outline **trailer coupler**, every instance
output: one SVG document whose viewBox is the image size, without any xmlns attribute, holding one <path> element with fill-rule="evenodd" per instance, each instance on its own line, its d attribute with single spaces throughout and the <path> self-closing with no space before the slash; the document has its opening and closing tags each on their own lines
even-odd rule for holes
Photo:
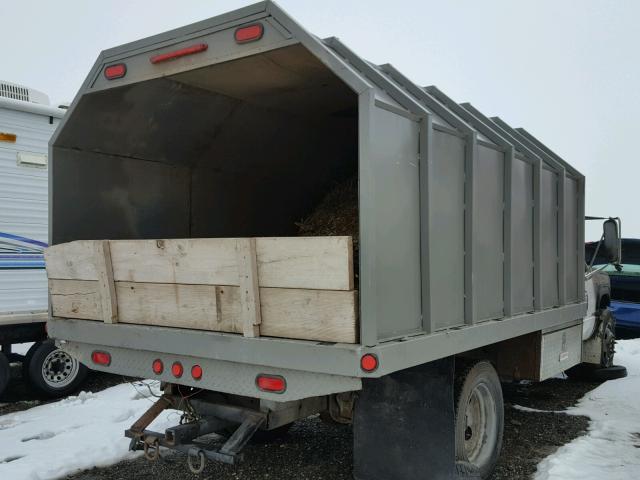
<svg viewBox="0 0 640 480">
<path fill-rule="evenodd" d="M 165 394 L 152 406 L 125 432 L 125 437 L 131 438 L 130 451 L 143 450 L 146 458 L 153 461 L 160 457 L 160 447 L 179 451 L 186 454 L 189 469 L 196 475 L 204 470 L 207 459 L 233 465 L 243 461 L 242 450 L 256 432 L 268 419 L 265 413 L 237 406 L 212 403 L 194 400 L 188 403 L 190 421 L 167 429 L 164 434 L 146 429 L 165 409 L 185 406 L 185 399 Z M 198 439 L 207 435 L 220 432 L 236 425 L 235 431 L 226 440 L 220 447 L 210 447 L 210 443 Z"/>
</svg>

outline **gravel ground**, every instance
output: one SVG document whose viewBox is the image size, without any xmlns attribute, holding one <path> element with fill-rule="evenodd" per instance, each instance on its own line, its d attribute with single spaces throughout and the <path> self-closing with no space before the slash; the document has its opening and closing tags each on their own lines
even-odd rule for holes
<svg viewBox="0 0 640 480">
<path fill-rule="evenodd" d="M 235 467 L 210 462 L 199 477 L 188 472 L 184 455 L 166 453 L 161 461 L 150 463 L 143 458 L 121 463 L 108 468 L 96 468 L 68 477 L 67 480 L 123 480 L 131 478 L 161 480 L 188 480 L 198 478 L 202 480 L 240 480 L 275 479 L 290 480 L 351 479 L 352 439 L 351 429 L 347 426 L 327 425 L 316 416 L 296 423 L 287 435 L 278 440 L 249 445 L 246 449 L 246 463 Z M 521 479 L 530 478 L 540 460 L 585 431 L 588 425 L 588 418 L 554 413 L 571 405 L 598 384 L 555 379 L 538 384 L 505 385 L 505 436 L 502 456 L 492 480 Z M 523 411 L 514 408 L 513 404 L 531 408 L 550 411 L 546 413 Z"/>
<path fill-rule="evenodd" d="M 235 480 L 280 479 L 284 480 L 351 479 L 352 447 L 352 434 L 349 426 L 327 425 L 315 416 L 296 423 L 288 434 L 279 439 L 268 442 L 253 443 L 246 448 L 246 463 L 236 467 L 209 462 L 203 474 L 196 476 L 188 472 L 184 455 L 166 452 L 161 461 L 151 463 L 142 458 L 125 462 L 106 468 L 95 468 L 66 478 L 70 480 L 123 480 L 131 478 L 161 480 L 165 479 L 180 480 L 198 479 Z M 505 431 L 502 457 L 491 480 L 523 479 L 530 478 L 540 460 L 552 453 L 559 447 L 584 433 L 588 426 L 588 418 L 556 413 L 572 405 L 586 393 L 596 387 L 596 383 L 553 379 L 540 383 L 503 384 L 505 399 Z M 0 415 L 22 410 L 53 401 L 36 396 L 22 380 L 20 365 L 12 365 L 12 380 L 6 393 L 0 400 Z M 91 371 L 83 390 L 98 391 L 131 379 Z M 516 409 L 512 405 L 517 405 L 547 412 L 533 412 Z"/>
<path fill-rule="evenodd" d="M 559 447 L 586 432 L 589 422 L 588 418 L 557 413 L 573 405 L 589 391 L 595 388 L 598 384 L 560 379 L 552 379 L 540 383 L 513 385 L 503 385 L 505 400 L 505 427 L 503 448 L 501 458 L 492 478 L 494 480 L 527 479 L 535 472 L 537 464 L 545 457 L 551 454 Z M 514 408 L 513 404 L 533 409 L 550 411 L 549 413 L 522 411 Z"/>
</svg>

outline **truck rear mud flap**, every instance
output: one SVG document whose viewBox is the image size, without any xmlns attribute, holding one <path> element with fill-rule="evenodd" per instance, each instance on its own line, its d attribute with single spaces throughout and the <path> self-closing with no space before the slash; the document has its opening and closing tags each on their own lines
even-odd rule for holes
<svg viewBox="0 0 640 480">
<path fill-rule="evenodd" d="M 238 406 L 205 402 L 198 400 L 188 400 L 176 395 L 164 394 L 125 432 L 125 436 L 131 438 L 130 451 L 143 450 L 146 458 L 153 461 L 160 457 L 160 446 L 187 454 L 187 465 L 193 474 L 200 474 L 204 469 L 208 459 L 234 465 L 244 460 L 242 450 L 259 428 L 266 424 L 267 414 L 262 412 Z M 162 412 L 170 408 L 183 408 L 185 412 L 179 425 L 166 429 L 164 433 L 146 429 Z M 233 432 L 222 445 L 217 441 L 212 441 L 203 437 L 220 432 Z"/>
</svg>

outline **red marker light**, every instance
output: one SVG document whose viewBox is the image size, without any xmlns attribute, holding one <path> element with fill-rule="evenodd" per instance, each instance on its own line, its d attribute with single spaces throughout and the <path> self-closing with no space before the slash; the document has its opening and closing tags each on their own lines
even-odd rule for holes
<svg viewBox="0 0 640 480">
<path fill-rule="evenodd" d="M 198 365 L 194 365 L 191 369 L 191 373 L 192 377 L 196 380 L 200 380 L 201 379 L 203 375 L 203 371 L 202 367 Z"/>
<path fill-rule="evenodd" d="M 202 52 L 208 50 L 208 45 L 204 43 L 201 43 L 170 52 L 150 57 L 150 61 L 152 64 L 156 64 L 186 56 Z"/>
<path fill-rule="evenodd" d="M 110 80 L 121 78 L 125 76 L 127 71 L 126 65 L 123 63 L 112 65 L 105 67 L 104 74 L 107 79 Z"/>
<path fill-rule="evenodd" d="M 252 25 L 241 27 L 235 30 L 234 37 L 236 42 L 240 44 L 247 43 L 259 40 L 263 37 L 264 33 L 264 28 L 261 23 L 257 23 Z"/>
<path fill-rule="evenodd" d="M 109 353 L 105 352 L 98 351 L 94 351 L 91 356 L 93 363 L 97 364 L 98 365 L 109 366 L 111 362 L 111 356 Z"/>
<path fill-rule="evenodd" d="M 158 375 L 162 374 L 164 370 L 163 362 L 159 359 L 157 359 L 153 361 L 152 368 L 154 373 Z"/>
<path fill-rule="evenodd" d="M 273 393 L 283 393 L 286 389 L 286 381 L 283 377 L 279 376 L 265 375 L 258 375 L 256 379 L 256 384 L 258 388 L 262 391 Z"/>
<path fill-rule="evenodd" d="M 182 364 L 179 362 L 174 362 L 171 369 L 172 373 L 174 377 L 178 378 L 182 377 L 184 370 Z"/>
<path fill-rule="evenodd" d="M 371 372 L 375 371 L 378 367 L 378 359 L 376 355 L 372 354 L 366 354 L 361 357 L 360 364 L 363 371 L 367 372 Z"/>
</svg>

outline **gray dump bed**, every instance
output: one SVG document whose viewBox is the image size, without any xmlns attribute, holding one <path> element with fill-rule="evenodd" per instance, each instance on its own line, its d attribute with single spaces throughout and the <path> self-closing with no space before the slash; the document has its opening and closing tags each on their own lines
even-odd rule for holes
<svg viewBox="0 0 640 480">
<path fill-rule="evenodd" d="M 584 177 L 524 131 L 513 129 L 499 119 L 489 119 L 469 105 L 459 105 L 435 88 L 418 87 L 390 65 L 376 66 L 357 56 L 336 38 L 321 40 L 310 34 L 273 3 L 266 2 L 101 53 L 51 144 L 51 244 L 81 239 L 140 239 L 295 235 L 295 222 L 307 215 L 334 183 L 357 173 L 359 181 L 360 256 L 359 261 L 360 332 L 358 345 L 336 345 L 164 328 L 55 319 L 49 331 L 58 338 L 81 344 L 101 345 L 354 377 L 383 374 L 520 335 L 580 319 L 585 312 L 583 280 Z M 359 369 L 359 357 L 366 351 L 379 355 L 380 369 L 368 374 Z M 234 37 L 238 28 L 255 25 L 260 35 L 248 43 Z M 112 72 L 125 72 L 120 78 L 107 79 L 105 68 L 122 64 Z"/>
</svg>

